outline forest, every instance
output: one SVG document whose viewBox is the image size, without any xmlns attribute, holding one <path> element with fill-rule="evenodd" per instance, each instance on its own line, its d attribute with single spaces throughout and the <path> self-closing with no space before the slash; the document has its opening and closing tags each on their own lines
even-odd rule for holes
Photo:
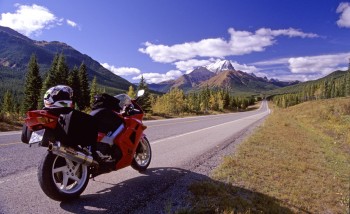
<svg viewBox="0 0 350 214">
<path fill-rule="evenodd" d="M 350 96 L 350 65 L 348 71 L 338 71 L 324 78 L 318 80 L 305 83 L 293 88 L 290 88 L 291 92 L 278 95 L 272 95 L 272 100 L 277 106 L 285 108 L 291 106 L 307 101 L 313 100 L 328 99 L 333 98 Z"/>
<path fill-rule="evenodd" d="M 106 93 L 106 88 L 97 84 L 96 76 L 90 83 L 88 80 L 88 75 L 86 67 L 83 61 L 79 67 L 75 66 L 71 69 L 67 65 L 64 54 L 56 54 L 49 69 L 46 72 L 41 70 L 38 64 L 36 56 L 32 55 L 28 64 L 26 72 L 22 73 L 11 81 L 7 82 L 12 90 L 1 91 L 0 101 L 1 105 L 0 112 L 0 121 L 10 121 L 16 118 L 20 121 L 28 110 L 41 109 L 43 106 L 43 97 L 45 93 L 50 87 L 61 84 L 70 86 L 74 92 L 73 99 L 78 110 L 89 111 L 91 105 L 94 101 L 94 96 L 101 93 Z M 214 89 L 206 87 L 199 91 L 193 92 L 186 94 L 180 89 L 171 89 L 168 93 L 160 95 L 150 91 L 144 78 L 142 77 L 137 87 L 131 85 L 126 93 L 131 97 L 135 97 L 136 91 L 141 89 L 145 89 L 146 93 L 139 101 L 145 112 L 151 115 L 157 115 L 167 117 L 186 115 L 207 114 L 216 111 L 220 112 L 227 111 L 236 111 L 245 110 L 249 105 L 253 105 L 260 98 L 252 96 L 248 97 L 240 97 L 234 96 L 230 93 L 230 89 Z M 2 74 L 14 75 L 13 73 L 2 70 Z"/>
</svg>

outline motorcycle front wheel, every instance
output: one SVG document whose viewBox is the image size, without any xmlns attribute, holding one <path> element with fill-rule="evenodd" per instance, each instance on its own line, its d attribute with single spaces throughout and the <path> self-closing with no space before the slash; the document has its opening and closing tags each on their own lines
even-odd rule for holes
<svg viewBox="0 0 350 214">
<path fill-rule="evenodd" d="M 49 151 L 43 158 L 39 166 L 38 171 L 38 177 L 39 183 L 43 191 L 46 195 L 52 199 L 59 201 L 64 201 L 73 199 L 79 197 L 80 195 L 85 189 L 89 181 L 90 173 L 89 167 L 87 166 L 56 155 Z"/>
<path fill-rule="evenodd" d="M 140 172 L 145 171 L 148 167 L 151 161 L 152 154 L 151 149 L 150 143 L 146 137 L 141 137 L 138 147 L 136 150 L 134 157 L 131 164 L 131 167 L 136 170 Z"/>
</svg>

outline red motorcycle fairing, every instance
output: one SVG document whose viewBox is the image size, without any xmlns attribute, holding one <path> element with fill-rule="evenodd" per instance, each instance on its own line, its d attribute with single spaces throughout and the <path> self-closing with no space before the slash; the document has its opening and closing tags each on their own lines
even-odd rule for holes
<svg viewBox="0 0 350 214">
<path fill-rule="evenodd" d="M 113 144 L 117 145 L 120 149 L 122 153 L 122 158 L 116 163 L 115 170 L 117 170 L 125 167 L 130 166 L 131 163 L 134 157 L 135 152 L 138 147 L 141 137 L 144 136 L 143 132 L 147 127 L 142 124 L 142 121 L 131 116 L 129 117 L 124 117 L 124 120 L 123 129 L 113 141 Z M 106 142 L 102 142 L 107 135 L 104 133 L 99 132 L 97 142 L 100 143 L 104 143 Z"/>
<path fill-rule="evenodd" d="M 45 128 L 55 129 L 58 121 L 58 116 L 56 116 L 52 114 L 45 110 L 35 110 L 27 112 L 27 118 L 25 119 L 25 123 L 29 128 L 29 129 L 33 131 Z"/>
</svg>

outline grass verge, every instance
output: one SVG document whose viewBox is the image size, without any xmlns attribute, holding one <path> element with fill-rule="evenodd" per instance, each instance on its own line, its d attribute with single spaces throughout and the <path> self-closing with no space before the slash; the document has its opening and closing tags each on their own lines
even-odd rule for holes
<svg viewBox="0 0 350 214">
<path fill-rule="evenodd" d="M 189 188 L 191 195 L 192 207 L 189 213 L 350 213 L 350 206 L 350 129 L 350 98 L 341 98 L 303 103 L 286 109 L 274 108 L 272 114 L 258 130 L 250 138 L 240 145 L 236 153 L 231 156 L 225 158 L 223 163 L 212 173 L 212 182 L 203 182 L 192 184 Z"/>
<path fill-rule="evenodd" d="M 21 130 L 23 123 L 23 118 L 17 115 L 13 115 L 2 113 L 0 113 L 0 132 L 4 131 L 8 131 Z"/>
</svg>

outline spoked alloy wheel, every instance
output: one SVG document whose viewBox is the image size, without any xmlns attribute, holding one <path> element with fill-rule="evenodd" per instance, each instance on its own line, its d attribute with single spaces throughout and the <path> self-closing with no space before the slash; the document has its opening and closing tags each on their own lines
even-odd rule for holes
<svg viewBox="0 0 350 214">
<path fill-rule="evenodd" d="M 38 176 L 39 182 L 42 189 L 46 195 L 55 200 L 61 201 L 70 199 L 78 197 L 85 189 L 88 183 L 89 179 L 89 167 L 85 165 L 78 163 L 62 157 L 55 155 L 50 152 L 49 151 L 42 161 L 39 167 Z"/>
<path fill-rule="evenodd" d="M 139 144 L 133 159 L 131 166 L 136 170 L 141 171 L 145 171 L 149 165 L 150 164 L 152 155 L 150 143 L 146 137 L 142 137 Z"/>
</svg>

